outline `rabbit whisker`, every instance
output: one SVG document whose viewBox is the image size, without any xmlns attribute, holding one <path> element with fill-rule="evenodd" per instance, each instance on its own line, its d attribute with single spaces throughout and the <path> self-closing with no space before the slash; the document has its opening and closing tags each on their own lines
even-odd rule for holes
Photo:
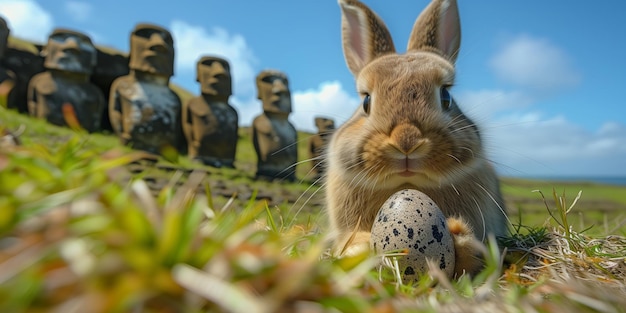
<svg viewBox="0 0 626 313">
<path fill-rule="evenodd" d="M 277 150 L 270 154 L 271 155 L 275 155 L 288 149 L 294 146 L 297 146 L 298 144 L 303 142 L 309 138 L 314 136 L 315 135 L 310 135 L 303 138 L 292 143 L 286 145 L 280 149 Z"/>
<path fill-rule="evenodd" d="M 474 124 L 470 124 L 457 128 L 453 129 L 451 132 L 451 133 L 455 133 L 465 130 L 469 128 L 476 127 L 476 125 Z"/>
<path fill-rule="evenodd" d="M 506 213 L 503 207 L 497 202 L 492 194 L 481 184 L 477 182 L 475 182 L 476 185 L 484 191 L 486 195 L 488 195 L 492 202 L 497 206 L 500 211 L 505 217 L 507 221 L 510 226 L 513 226 L 513 224 Z"/>
<path fill-rule="evenodd" d="M 451 157 L 453 159 L 458 163 L 462 165 L 462 162 L 455 156 L 451 154 L 447 154 L 447 156 Z"/>
<path fill-rule="evenodd" d="M 454 118 L 449 121 L 446 125 L 448 127 L 453 128 L 457 125 L 466 122 L 465 118 L 464 120 L 464 115 L 456 115 Z"/>
<path fill-rule="evenodd" d="M 476 158 L 476 154 L 475 156 L 473 149 L 463 146 L 462 146 L 459 148 L 470 152 L 473 158 Z"/>
<path fill-rule="evenodd" d="M 315 157 L 302 160 L 292 164 L 279 172 L 278 174 L 277 172 L 277 176 L 279 176 L 285 173 L 291 169 L 295 169 L 296 166 L 301 165 L 314 160 L 323 160 L 323 156 L 317 156 L 319 157 Z M 313 171 L 313 168 L 306 173 L 309 174 Z M 299 182 L 301 183 L 303 182 L 302 178 Z M 318 163 L 316 166 L 321 164 L 322 163 Z"/>
<path fill-rule="evenodd" d="M 325 184 L 326 183 L 322 184 L 320 189 L 318 189 L 311 193 L 311 195 L 305 200 L 303 204 L 299 206 L 299 207 L 294 214 L 292 219 L 292 223 L 288 226 L 292 227 L 295 222 L 298 215 L 309 202 L 325 185 Z M 323 177 L 319 177 L 321 178 L 316 179 L 313 184 L 306 188 L 304 192 L 298 197 L 294 203 L 294 206 L 299 202 L 306 193 L 307 192 L 317 183 L 322 180 L 323 180 Z"/>
<path fill-rule="evenodd" d="M 452 187 L 456 194 L 460 196 L 460 193 L 454 184 L 450 184 L 451 188 Z"/>
<path fill-rule="evenodd" d="M 482 231 L 482 238 L 479 239 L 482 241 L 486 240 L 485 239 L 486 233 L 486 222 L 484 214 L 482 209 L 479 203 L 476 199 L 475 197 L 471 197 L 471 198 L 474 202 L 476 206 L 477 210 L 480 215 L 481 219 Z"/>
</svg>

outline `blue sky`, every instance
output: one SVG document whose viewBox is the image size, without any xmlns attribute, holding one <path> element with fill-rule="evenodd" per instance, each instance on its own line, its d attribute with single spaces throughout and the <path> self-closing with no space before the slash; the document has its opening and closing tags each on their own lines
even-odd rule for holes
<svg viewBox="0 0 626 313">
<path fill-rule="evenodd" d="M 482 126 L 488 152 L 501 174 L 511 176 L 626 176 L 626 103 L 623 94 L 626 89 L 626 30 L 626 2 L 621 0 L 594 2 L 561 0 L 538 1 L 459 0 L 463 35 L 461 52 L 457 64 L 457 84 L 451 92 L 464 111 Z M 289 119 L 298 129 L 314 131 L 313 117 L 319 115 L 331 117 L 339 124 L 347 119 L 359 104 L 351 75 L 345 65 L 340 44 L 340 12 L 336 0 L 284 0 L 176 1 L 120 0 L 98 1 L 38 0 L 0 0 L 0 12 L 9 22 L 13 35 L 43 43 L 54 26 L 84 31 L 98 44 L 128 51 L 130 30 L 139 22 L 150 22 L 166 27 L 173 33 L 176 49 L 175 82 L 194 93 L 200 93 L 194 74 L 196 61 L 202 54 L 217 54 L 230 60 L 234 81 L 232 103 L 239 112 L 241 125 L 247 125 L 262 110 L 255 93 L 254 76 L 264 68 L 284 70 L 290 80 L 294 112 Z M 398 51 L 404 51 L 412 24 L 428 0 L 365 0 L 385 20 L 393 36 Z"/>
</svg>

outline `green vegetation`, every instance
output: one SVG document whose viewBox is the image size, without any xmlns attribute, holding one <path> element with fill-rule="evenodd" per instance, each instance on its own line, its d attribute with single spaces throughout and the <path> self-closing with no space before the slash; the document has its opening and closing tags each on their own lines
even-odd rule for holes
<svg viewBox="0 0 626 313">
<path fill-rule="evenodd" d="M 34 43 L 18 38 L 11 36 L 9 36 L 8 41 L 8 45 L 12 47 L 14 47 L 21 50 L 28 51 L 34 53 L 39 53 L 39 51 L 36 47 Z M 42 44 L 44 43 L 39 43 Z"/>
<path fill-rule="evenodd" d="M 553 190 L 572 199 L 581 191 L 582 194 L 575 207 L 568 213 L 571 223 L 581 230 L 589 228 L 589 232 L 596 235 L 611 234 L 626 235 L 626 187 L 620 186 L 597 184 L 586 182 L 558 182 L 504 178 L 502 182 L 502 190 L 505 196 L 509 213 L 513 217 L 521 215 L 523 222 L 528 225 L 540 225 L 551 218 L 546 213 L 546 206 L 540 195 L 534 191 L 539 191 L 545 194 L 552 194 Z"/>
<path fill-rule="evenodd" d="M 486 268 L 479 276 L 451 281 L 434 266 L 419 282 L 407 286 L 396 280 L 397 270 L 390 261 L 379 270 L 380 256 L 363 255 L 341 259 L 330 258 L 323 238 L 324 221 L 319 202 L 320 195 L 307 179 L 294 183 L 253 181 L 252 176 L 255 161 L 248 129 L 241 130 L 236 169 L 213 169 L 196 164 L 181 156 L 171 162 L 160 159 L 154 163 L 143 153 L 120 147 L 115 137 L 105 134 L 88 134 L 54 126 L 0 108 L 0 128 L 15 130 L 24 124 L 21 147 L 0 148 L 0 312 L 328 312 L 623 312 L 626 307 L 626 240 L 622 227 L 608 234 L 603 227 L 579 227 L 576 210 L 597 214 L 599 219 L 619 224 L 624 188 L 593 185 L 571 185 L 504 179 L 505 197 L 521 217 L 512 214 L 515 235 L 499 239 L 504 252 L 498 250 L 492 238 L 488 246 Z M 306 134 L 300 134 L 300 158 L 306 158 Z M 594 211 L 594 205 L 616 204 L 615 210 Z M 309 167 L 307 163 L 298 166 L 298 177 L 305 177 Z M 580 189 L 583 195 L 576 201 Z"/>
</svg>

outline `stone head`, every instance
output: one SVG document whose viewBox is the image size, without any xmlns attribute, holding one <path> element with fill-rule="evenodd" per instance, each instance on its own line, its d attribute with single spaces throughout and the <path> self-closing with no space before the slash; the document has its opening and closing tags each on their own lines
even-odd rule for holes
<svg viewBox="0 0 626 313">
<path fill-rule="evenodd" d="M 82 33 L 66 29 L 57 28 L 49 35 L 47 44 L 41 53 L 45 58 L 44 67 L 48 69 L 55 69 L 69 72 L 85 74 L 91 74 L 96 64 L 97 52 L 95 47 L 90 38 L 86 35 Z"/>
<path fill-rule="evenodd" d="M 258 93 L 258 97 L 262 102 L 264 112 L 279 113 L 287 114 L 292 113 L 290 92 L 288 82 L 287 76 L 282 72 L 274 70 L 264 70 L 257 76 L 256 81 Z"/>
<path fill-rule="evenodd" d="M 7 48 L 9 33 L 10 35 L 10 30 L 6 21 L 3 17 L 0 16 L 0 58 L 1 60 L 4 56 L 5 52 Z"/>
<path fill-rule="evenodd" d="M 136 25 L 131 34 L 130 39 L 130 56 L 129 65 L 130 69 L 170 77 L 174 74 L 174 47 L 172 35 L 169 31 L 159 26 L 151 24 L 141 23 Z"/>
<path fill-rule="evenodd" d="M 223 96 L 227 97 L 232 95 L 232 83 L 230 71 L 230 66 L 227 60 L 213 56 L 203 56 L 197 63 L 197 80 L 200 84 L 202 94 L 213 96 Z"/>
<path fill-rule="evenodd" d="M 321 134 L 327 134 L 331 132 L 335 129 L 334 121 L 332 119 L 321 117 L 316 117 L 315 120 L 315 124 L 318 129 L 318 133 Z"/>
</svg>

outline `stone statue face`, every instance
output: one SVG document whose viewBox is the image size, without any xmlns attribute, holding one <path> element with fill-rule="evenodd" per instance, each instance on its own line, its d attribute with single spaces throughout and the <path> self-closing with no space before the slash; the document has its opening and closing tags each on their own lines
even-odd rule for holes
<svg viewBox="0 0 626 313">
<path fill-rule="evenodd" d="M 197 81 L 200 82 L 202 94 L 217 96 L 228 96 L 232 95 L 232 83 L 229 63 L 224 59 L 216 57 L 202 57 L 197 64 Z"/>
<path fill-rule="evenodd" d="M 319 118 L 315 118 L 315 122 L 316 126 L 318 129 L 318 133 L 323 134 L 323 133 L 327 133 L 335 129 L 334 121 L 332 119 L 317 117 Z"/>
<path fill-rule="evenodd" d="M 5 52 L 7 48 L 8 39 L 10 31 L 6 22 L 1 16 L 0 18 L 0 58 L 1 60 L 4 56 Z"/>
<path fill-rule="evenodd" d="M 44 66 L 48 69 L 54 69 L 77 73 L 91 74 L 93 69 L 96 64 L 96 49 L 89 37 L 81 33 L 68 30 L 57 29 L 52 32 L 48 39 L 48 43 L 42 53 L 45 57 Z"/>
<path fill-rule="evenodd" d="M 174 59 L 174 52 L 173 39 L 169 31 L 155 25 L 147 24 L 138 24 L 132 32 L 130 39 L 130 58 L 129 65 L 130 69 L 161 75 L 169 77 L 173 75 Z"/>
<path fill-rule="evenodd" d="M 267 70 L 260 73 L 257 77 L 256 84 L 257 82 L 258 98 L 263 102 L 263 110 L 266 112 L 287 114 L 292 113 L 290 92 L 286 75 L 283 72 Z"/>
</svg>

